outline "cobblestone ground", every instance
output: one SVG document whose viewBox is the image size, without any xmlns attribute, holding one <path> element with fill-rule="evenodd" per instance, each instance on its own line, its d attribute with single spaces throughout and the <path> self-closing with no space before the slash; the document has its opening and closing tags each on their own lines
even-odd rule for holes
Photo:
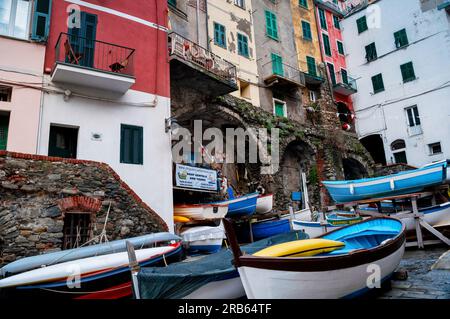
<svg viewBox="0 0 450 319">
<path fill-rule="evenodd" d="M 425 250 L 413 249 L 408 249 L 405 253 L 399 267 L 407 270 L 408 274 L 408 279 L 403 281 L 395 280 L 392 281 L 392 289 L 382 294 L 379 298 L 386 299 L 450 299 L 450 270 L 437 269 L 431 270 L 432 266 L 439 258 L 443 254 L 448 250 L 446 247 L 437 247 L 431 248 L 427 247 Z"/>
</svg>

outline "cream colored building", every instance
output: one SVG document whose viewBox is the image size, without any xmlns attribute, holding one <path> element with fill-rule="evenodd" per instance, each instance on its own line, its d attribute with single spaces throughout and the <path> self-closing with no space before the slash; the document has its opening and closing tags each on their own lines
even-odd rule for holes
<svg viewBox="0 0 450 319">
<path fill-rule="evenodd" d="M 258 76 L 255 49 L 255 42 L 251 0 L 207 0 L 208 22 L 208 29 L 209 47 L 212 52 L 222 58 L 236 65 L 237 69 L 238 82 L 239 90 L 230 94 L 234 96 L 244 99 L 256 106 L 260 106 L 258 82 Z"/>
</svg>

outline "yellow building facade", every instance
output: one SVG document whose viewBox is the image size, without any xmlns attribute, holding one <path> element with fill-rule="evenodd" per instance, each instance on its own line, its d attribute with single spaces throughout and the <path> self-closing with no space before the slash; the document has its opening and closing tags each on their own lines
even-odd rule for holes
<svg viewBox="0 0 450 319">
<path fill-rule="evenodd" d="M 254 29 L 252 17 L 252 12 L 251 1 L 237 0 L 226 1 L 222 0 L 207 0 L 209 48 L 212 52 L 222 58 L 236 65 L 239 90 L 230 94 L 251 103 L 256 106 L 260 106 L 257 65 L 256 60 Z"/>
</svg>

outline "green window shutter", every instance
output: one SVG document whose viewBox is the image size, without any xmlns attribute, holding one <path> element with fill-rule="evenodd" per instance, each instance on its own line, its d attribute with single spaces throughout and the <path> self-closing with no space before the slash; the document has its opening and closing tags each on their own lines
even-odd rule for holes
<svg viewBox="0 0 450 319">
<path fill-rule="evenodd" d="M 338 41 L 337 42 L 337 46 L 339 54 L 344 55 L 345 55 L 343 44 L 342 42 Z"/>
<path fill-rule="evenodd" d="M 333 16 L 334 26 L 335 28 L 340 30 L 340 22 L 338 17 L 334 15 Z"/>
<path fill-rule="evenodd" d="M 343 83 L 348 85 L 349 84 L 348 81 L 348 75 L 346 70 L 345 69 L 341 69 L 341 73 L 342 81 Z"/>
<path fill-rule="evenodd" d="M 331 50 L 330 43 L 328 35 L 324 34 L 322 35 L 323 39 L 324 49 L 326 55 L 331 56 L 332 56 L 332 52 Z"/>
<path fill-rule="evenodd" d="M 276 54 L 272 53 L 271 56 L 272 64 L 272 68 L 273 74 L 284 76 L 284 72 L 283 67 L 282 57 Z"/>
<path fill-rule="evenodd" d="M 400 66 L 403 79 L 403 81 L 404 83 L 415 80 L 416 78 L 414 69 L 412 61 L 407 63 Z"/>
<path fill-rule="evenodd" d="M 317 76 L 317 73 L 315 59 L 312 57 L 307 56 L 306 59 L 307 60 L 308 74 L 309 74 L 313 76 Z"/>
<path fill-rule="evenodd" d="M 270 11 L 266 10 L 265 12 L 266 22 L 266 35 L 274 39 L 278 40 L 278 32 L 277 19 L 275 14 Z"/>
<path fill-rule="evenodd" d="M 307 0 L 299 0 L 299 5 L 305 8 L 308 8 L 308 4 Z"/>
<path fill-rule="evenodd" d="M 8 133 L 9 121 L 9 115 L 6 116 L 0 115 L 0 150 L 6 150 L 7 146 Z"/>
<path fill-rule="evenodd" d="M 372 77 L 372 82 L 373 86 L 374 94 L 381 92 L 385 90 L 384 86 L 383 77 L 382 79 L 382 74 L 379 74 Z"/>
<path fill-rule="evenodd" d="M 177 4 L 176 0 L 168 0 L 168 4 L 174 6 L 175 8 Z"/>
<path fill-rule="evenodd" d="M 143 165 L 143 128 L 141 127 L 121 124 L 121 133 L 120 156 L 120 163 L 134 164 Z"/>
<path fill-rule="evenodd" d="M 307 40 L 312 40 L 312 38 L 311 27 L 309 23 L 305 21 L 302 21 L 303 38 Z"/>
<path fill-rule="evenodd" d="M 368 30 L 368 28 L 366 16 L 364 16 L 356 20 L 358 32 L 359 34 L 367 30 Z"/>
<path fill-rule="evenodd" d="M 34 4 L 33 13 L 32 26 L 31 39 L 34 41 L 46 41 L 49 35 L 51 14 L 51 10 L 52 0 L 35 0 Z"/>
<path fill-rule="evenodd" d="M 214 43 L 219 46 L 225 48 L 226 48 L 226 36 L 225 27 L 222 25 L 214 22 Z"/>
<path fill-rule="evenodd" d="M 248 42 L 248 37 L 239 33 L 238 34 L 238 54 L 247 57 L 249 57 Z"/>
<path fill-rule="evenodd" d="M 396 48 L 400 48 L 409 44 L 409 43 L 406 31 L 407 30 L 403 29 L 394 33 L 395 44 Z"/>
<path fill-rule="evenodd" d="M 320 24 L 322 29 L 327 30 L 327 24 L 326 20 L 325 11 L 323 9 L 319 8 L 318 10 L 319 12 Z"/>
<path fill-rule="evenodd" d="M 365 47 L 366 53 L 366 58 L 367 62 L 373 61 L 373 60 L 377 59 L 377 54 L 376 47 L 375 43 L 371 43 Z"/>
<path fill-rule="evenodd" d="M 327 63 L 328 68 L 330 76 L 331 83 L 334 85 L 336 85 L 336 78 L 334 66 L 333 64 Z"/>
<path fill-rule="evenodd" d="M 285 117 L 284 107 L 284 103 L 283 103 L 276 101 L 275 102 L 275 115 L 279 117 Z"/>
</svg>

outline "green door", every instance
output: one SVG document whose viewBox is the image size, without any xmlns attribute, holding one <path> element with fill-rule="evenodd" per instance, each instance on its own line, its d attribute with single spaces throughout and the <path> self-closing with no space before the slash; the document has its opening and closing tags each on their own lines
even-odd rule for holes
<svg viewBox="0 0 450 319">
<path fill-rule="evenodd" d="M 6 150 L 7 144 L 8 133 L 9 121 L 9 115 L 0 115 L 0 150 Z"/>
<path fill-rule="evenodd" d="M 327 63 L 328 68 L 330 76 L 331 83 L 334 85 L 336 85 L 336 78 L 334 66 L 333 64 Z"/>
<path fill-rule="evenodd" d="M 275 101 L 275 115 L 278 117 L 285 117 L 285 112 L 284 108 L 285 104 L 277 101 Z"/>
<path fill-rule="evenodd" d="M 78 128 L 71 128 L 56 126 L 51 125 L 50 129 L 49 146 L 48 155 L 50 156 L 66 158 L 76 158 L 77 152 L 77 146 Z"/>
<path fill-rule="evenodd" d="M 276 54 L 271 53 L 273 54 L 271 56 L 272 62 L 272 66 L 273 74 L 277 75 L 284 76 L 283 65 L 282 61 L 282 57 Z"/>
<path fill-rule="evenodd" d="M 308 57 L 310 56 L 306 57 L 307 62 L 308 74 L 315 77 L 317 74 L 315 60 L 313 57 Z"/>
<path fill-rule="evenodd" d="M 80 28 L 69 28 L 68 32 L 70 36 L 70 42 L 75 54 L 81 54 L 80 65 L 87 67 L 95 67 L 94 63 L 96 38 L 97 19 L 97 15 L 91 14 L 85 12 L 81 12 Z"/>
</svg>

